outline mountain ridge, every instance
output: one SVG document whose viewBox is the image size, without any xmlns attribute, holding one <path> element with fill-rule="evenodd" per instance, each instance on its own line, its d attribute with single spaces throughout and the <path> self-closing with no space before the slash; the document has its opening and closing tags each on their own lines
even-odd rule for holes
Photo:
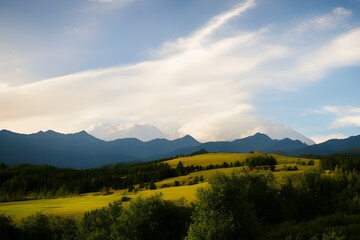
<svg viewBox="0 0 360 240">
<path fill-rule="evenodd" d="M 270 153 L 277 153 L 298 156 L 307 154 L 320 155 L 332 154 L 337 152 L 356 151 L 360 148 L 360 136 L 355 136 L 345 139 L 333 139 L 322 143 L 309 146 L 298 140 L 293 140 L 289 138 L 285 138 L 280 140 L 272 139 L 265 134 L 261 133 L 232 141 L 222 141 L 201 143 L 188 134 L 181 138 L 170 140 L 163 138 L 154 139 L 145 142 L 135 138 L 125 138 L 108 141 L 101 140 L 84 131 L 68 134 L 59 133 L 52 130 L 30 134 L 25 134 L 15 133 L 5 129 L 0 131 L 0 161 L 8 165 L 14 165 L 22 163 L 39 164 L 46 164 L 61 167 L 84 168 L 98 167 L 103 165 L 122 162 L 155 160 L 180 155 L 185 155 L 204 149 L 210 152 L 245 152 L 256 151 Z"/>
</svg>

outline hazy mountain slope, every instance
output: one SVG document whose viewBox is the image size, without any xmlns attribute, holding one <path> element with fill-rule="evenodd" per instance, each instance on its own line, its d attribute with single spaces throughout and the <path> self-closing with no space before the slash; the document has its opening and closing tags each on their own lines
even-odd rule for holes
<svg viewBox="0 0 360 240">
<path fill-rule="evenodd" d="M 358 136 L 354 136 L 344 139 L 332 139 L 322 143 L 310 146 L 297 150 L 290 152 L 291 155 L 304 155 L 308 154 L 319 155 L 327 155 L 336 153 L 341 152 L 351 151 L 351 149 L 353 149 L 360 148 L 360 135 Z"/>
<path fill-rule="evenodd" d="M 9 131 L 4 130 L 0 132 L 0 162 L 11 165 L 22 163 L 39 164 L 47 164 L 62 167 L 69 167 L 84 168 L 100 166 L 111 163 L 139 160 L 145 159 L 149 156 L 165 153 L 180 148 L 195 146 L 201 144 L 190 136 L 186 136 L 180 139 L 171 141 L 164 139 L 157 139 L 147 142 L 143 142 L 137 139 L 121 139 L 109 142 L 102 141 L 90 135 L 84 131 L 73 134 L 61 134 L 53 131 L 41 132 L 27 135 L 14 133 Z"/>
<path fill-rule="evenodd" d="M 203 149 L 207 150 L 209 152 L 245 152 L 255 151 L 273 153 L 277 153 L 281 152 L 284 153 L 292 151 L 298 149 L 306 147 L 307 145 L 298 140 L 285 139 L 281 140 L 273 140 L 264 134 L 258 133 L 253 136 L 247 137 L 242 139 L 238 139 L 231 142 L 224 141 L 222 142 L 210 142 L 204 143 L 194 147 L 182 148 L 168 153 L 164 155 L 160 155 L 152 156 L 152 159 L 174 156 L 180 154 L 189 154 L 198 150 Z"/>
<path fill-rule="evenodd" d="M 19 134 L 4 130 L 0 132 L 0 162 L 10 165 L 22 163 L 39 164 L 47 164 L 62 167 L 84 168 L 97 167 L 107 164 L 131 161 L 139 161 L 154 160 L 166 157 L 174 156 L 180 154 L 189 154 L 201 149 L 205 149 L 210 152 L 246 152 L 255 151 L 271 153 L 281 153 L 291 155 L 299 155 L 308 154 L 321 155 L 330 154 L 338 152 L 357 151 L 360 147 L 360 136 L 352 137 L 342 140 L 333 139 L 321 144 L 309 146 L 298 140 L 292 140 L 288 138 L 280 140 L 274 140 L 264 134 L 258 133 L 252 136 L 230 142 L 214 142 L 200 143 L 189 135 L 172 141 L 165 139 L 156 139 L 146 142 L 133 138 L 120 139 L 108 142 L 95 138 L 84 131 L 72 134 L 62 134 L 52 131 L 40 132 L 33 134 Z"/>
</svg>

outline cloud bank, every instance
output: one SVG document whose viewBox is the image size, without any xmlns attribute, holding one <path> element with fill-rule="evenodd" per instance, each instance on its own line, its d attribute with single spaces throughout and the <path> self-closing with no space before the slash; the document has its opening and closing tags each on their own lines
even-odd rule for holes
<svg viewBox="0 0 360 240">
<path fill-rule="evenodd" d="M 127 66 L 119 66 L 82 72 L 17 87 L 0 87 L 0 126 L 22 132 L 36 131 L 49 128 L 63 132 L 71 132 L 86 128 L 94 123 L 107 122 L 148 123 L 156 126 L 173 138 L 184 135 L 190 134 L 201 141 L 218 140 L 229 140 L 238 138 L 257 126 L 267 125 L 257 116 L 256 107 L 253 102 L 264 91 L 296 89 L 306 83 L 318 80 L 327 75 L 332 69 L 360 64 L 360 28 L 351 29 L 300 49 L 299 42 L 290 41 L 272 33 L 272 28 L 265 27 L 251 31 L 226 31 L 227 27 L 237 21 L 241 21 L 241 16 L 249 14 L 256 5 L 254 0 L 248 0 L 231 9 L 212 18 L 204 26 L 188 36 L 169 42 L 165 42 L 152 59 Z M 342 19 L 352 14 L 347 9 L 339 8 L 326 15 L 330 18 Z M 294 32 L 300 25 L 283 30 L 285 35 Z M 331 24 L 334 28 L 340 21 L 335 19 Z M 305 25 L 301 27 L 311 32 L 310 26 Z M 297 41 L 306 41 L 304 36 Z M 109 1 L 97 1 L 105 4 Z"/>
</svg>

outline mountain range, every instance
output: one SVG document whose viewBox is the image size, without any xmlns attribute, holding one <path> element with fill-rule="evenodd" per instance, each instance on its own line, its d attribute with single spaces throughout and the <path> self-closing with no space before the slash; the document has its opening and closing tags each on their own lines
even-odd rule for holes
<svg viewBox="0 0 360 240">
<path fill-rule="evenodd" d="M 84 131 L 72 134 L 63 134 L 52 131 L 40 132 L 32 134 L 22 134 L 16 133 L 4 129 L 0 133 L 0 162 L 10 165 L 14 165 L 22 163 L 37 164 L 46 164 L 60 167 L 83 168 L 99 167 L 107 164 L 134 161 L 146 161 L 169 157 L 181 154 L 189 154 L 199 150 L 204 149 L 210 152 L 246 152 L 255 151 L 271 153 L 278 153 L 297 156 L 304 155 L 325 155 L 339 152 L 360 153 L 360 136 L 356 136 L 341 140 L 333 139 L 323 143 L 310 146 L 298 140 L 292 140 L 288 138 L 280 140 L 275 140 L 262 133 L 257 133 L 252 136 L 232 141 L 212 142 L 201 143 L 189 135 L 175 140 L 159 139 L 144 142 L 135 138 L 127 138 L 110 141 L 101 140 L 96 138 Z"/>
</svg>

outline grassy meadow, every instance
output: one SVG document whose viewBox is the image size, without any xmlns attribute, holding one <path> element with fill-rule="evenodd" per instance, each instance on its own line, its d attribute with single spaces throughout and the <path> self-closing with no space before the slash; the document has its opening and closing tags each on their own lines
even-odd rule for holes
<svg viewBox="0 0 360 240">
<path fill-rule="evenodd" d="M 123 196 L 133 199 L 139 197 L 148 197 L 157 194 L 162 194 L 163 199 L 168 200 L 174 200 L 182 198 L 188 203 L 196 201 L 196 192 L 198 188 L 207 186 L 207 180 L 217 172 L 223 173 L 227 175 L 236 174 L 245 174 L 247 167 L 241 166 L 239 167 L 223 168 L 207 170 L 197 172 L 193 172 L 187 175 L 165 179 L 156 183 L 157 189 L 153 190 L 140 190 L 136 192 L 129 192 L 126 190 L 114 190 L 112 194 L 104 195 L 100 193 L 91 193 L 68 197 L 52 199 L 48 199 L 21 201 L 0 203 L 0 213 L 4 213 L 13 216 L 15 220 L 19 220 L 23 218 L 39 212 L 56 215 L 80 217 L 83 213 L 87 211 L 104 207 L 113 201 L 120 200 Z M 184 157 L 165 161 L 174 169 L 180 160 L 185 166 L 196 165 L 207 166 L 211 164 L 216 165 L 224 162 L 233 163 L 237 161 L 243 162 L 251 155 L 255 155 L 259 153 L 250 154 L 230 153 L 211 153 L 207 154 L 203 154 L 190 157 Z M 296 158 L 278 155 L 273 155 L 277 160 L 278 164 L 276 167 L 275 176 L 279 177 L 291 174 L 299 174 L 305 171 L 319 167 L 319 160 L 314 160 L 315 165 L 309 166 L 307 164 L 311 159 Z M 200 178 L 201 175 L 205 181 L 196 184 L 190 184 L 196 177 Z M 298 166 L 298 171 L 287 171 L 283 169 L 290 167 Z M 175 186 L 175 181 L 179 182 L 181 186 Z M 128 202 L 124 202 L 125 206 Z"/>
</svg>

